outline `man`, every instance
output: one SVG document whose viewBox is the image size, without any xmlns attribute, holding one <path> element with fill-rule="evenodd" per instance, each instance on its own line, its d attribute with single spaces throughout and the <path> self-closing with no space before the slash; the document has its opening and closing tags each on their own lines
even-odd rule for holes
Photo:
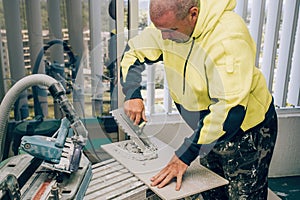
<svg viewBox="0 0 300 200">
<path fill-rule="evenodd" d="M 144 30 L 141 34 L 130 40 L 121 62 L 123 91 L 125 95 L 124 111 L 136 125 L 142 120 L 146 120 L 144 106 L 140 91 L 141 73 L 144 69 L 143 63 L 163 61 L 165 68 L 170 94 L 183 118 L 194 131 L 192 136 L 184 140 L 182 145 L 175 153 L 169 164 L 151 179 L 152 185 L 161 188 L 168 184 L 172 179 L 176 178 L 176 190 L 180 189 L 184 173 L 190 164 L 199 154 L 201 145 L 214 144 L 213 149 L 200 159 L 200 163 L 229 180 L 229 185 L 203 193 L 203 197 L 209 199 L 267 199 L 268 177 L 268 170 L 273 151 L 277 133 L 277 119 L 272 97 L 267 88 L 265 80 L 261 72 L 255 66 L 255 45 L 243 21 L 233 10 L 236 4 L 235 0 L 150 0 L 150 17 L 153 24 Z"/>
</svg>

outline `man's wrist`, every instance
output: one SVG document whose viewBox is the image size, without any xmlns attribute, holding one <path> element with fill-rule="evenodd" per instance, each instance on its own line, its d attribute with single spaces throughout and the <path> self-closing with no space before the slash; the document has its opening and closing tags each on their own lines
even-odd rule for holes
<svg viewBox="0 0 300 200">
<path fill-rule="evenodd" d="M 192 144 L 187 140 L 189 139 L 185 139 L 185 141 L 181 146 L 180 148 L 175 151 L 175 155 L 183 162 L 189 166 L 191 163 L 191 162 L 195 160 L 199 154 L 199 152 L 201 145 L 193 144 Z"/>
<path fill-rule="evenodd" d="M 140 88 L 139 88 L 132 90 L 128 90 L 125 97 L 125 101 L 132 99 L 143 99 L 141 93 Z"/>
</svg>

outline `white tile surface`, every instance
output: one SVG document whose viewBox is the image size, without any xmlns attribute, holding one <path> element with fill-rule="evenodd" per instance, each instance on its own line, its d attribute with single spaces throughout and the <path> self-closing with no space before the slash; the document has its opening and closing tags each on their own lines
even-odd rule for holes
<svg viewBox="0 0 300 200">
<path fill-rule="evenodd" d="M 118 161 L 122 164 L 132 173 L 136 176 L 142 181 L 154 192 L 163 199 L 177 199 L 182 198 L 205 191 L 214 188 L 227 184 L 228 184 L 228 181 L 211 171 L 204 167 L 200 165 L 198 159 L 194 161 L 188 169 L 184 176 L 183 183 L 180 191 L 175 191 L 175 187 L 176 183 L 174 181 L 169 184 L 163 188 L 159 189 L 155 187 L 150 186 L 151 183 L 150 178 L 160 171 L 169 161 L 174 154 L 174 149 L 166 144 L 155 138 L 152 138 L 152 142 L 158 146 L 158 158 L 152 160 L 142 161 L 135 160 L 126 155 L 126 153 L 116 145 L 120 142 L 104 145 L 102 147 L 103 149 Z M 121 142 L 127 142 L 126 140 Z"/>
</svg>

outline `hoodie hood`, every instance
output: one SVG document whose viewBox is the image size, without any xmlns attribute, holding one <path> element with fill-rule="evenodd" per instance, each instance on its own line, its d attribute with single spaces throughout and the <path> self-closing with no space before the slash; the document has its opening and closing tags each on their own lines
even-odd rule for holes
<svg viewBox="0 0 300 200">
<path fill-rule="evenodd" d="M 219 19 L 222 15 L 223 13 L 227 11 L 231 11 L 235 8 L 236 4 L 236 0 L 200 0 L 200 9 L 197 23 L 195 27 L 195 29 L 192 35 L 193 38 L 198 38 L 204 35 L 212 30 L 216 25 Z"/>
</svg>

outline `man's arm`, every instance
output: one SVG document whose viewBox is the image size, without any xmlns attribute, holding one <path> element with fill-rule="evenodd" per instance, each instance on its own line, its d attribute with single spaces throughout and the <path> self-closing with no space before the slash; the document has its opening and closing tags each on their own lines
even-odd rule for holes
<svg viewBox="0 0 300 200">
<path fill-rule="evenodd" d="M 125 96 L 124 110 L 125 112 L 135 124 L 139 123 L 142 118 L 146 122 L 145 110 L 141 93 L 141 84 L 142 78 L 141 74 L 145 68 L 145 63 L 154 63 L 162 60 L 162 52 L 159 47 L 157 40 L 161 34 L 153 27 L 148 27 L 139 35 L 133 38 L 129 41 L 122 59 L 121 64 L 121 80 L 122 90 Z"/>
</svg>

